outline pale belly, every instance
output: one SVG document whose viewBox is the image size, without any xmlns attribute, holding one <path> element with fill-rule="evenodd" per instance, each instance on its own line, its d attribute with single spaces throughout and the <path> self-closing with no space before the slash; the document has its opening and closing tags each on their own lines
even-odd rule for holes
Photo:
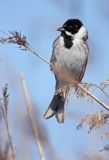
<svg viewBox="0 0 109 160">
<path fill-rule="evenodd" d="M 76 82 L 77 83 L 78 81 L 78 83 L 82 80 L 85 70 L 87 62 L 88 52 L 87 46 L 82 46 L 81 43 L 78 43 L 73 45 L 72 49 L 65 49 L 65 47 L 59 46 L 55 46 L 54 53 L 55 53 L 54 56 L 55 58 L 50 61 L 54 64 L 53 65 L 52 69 L 55 75 L 57 82 L 58 80 L 58 85 L 59 87 L 67 84 L 72 84 Z"/>
</svg>

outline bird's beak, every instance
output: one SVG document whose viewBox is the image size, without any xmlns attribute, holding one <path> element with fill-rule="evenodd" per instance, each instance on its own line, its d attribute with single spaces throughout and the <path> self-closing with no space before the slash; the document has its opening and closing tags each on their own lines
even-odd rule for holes
<svg viewBox="0 0 109 160">
<path fill-rule="evenodd" d="M 64 31 L 66 30 L 62 27 L 61 27 L 56 30 L 58 31 Z"/>
</svg>

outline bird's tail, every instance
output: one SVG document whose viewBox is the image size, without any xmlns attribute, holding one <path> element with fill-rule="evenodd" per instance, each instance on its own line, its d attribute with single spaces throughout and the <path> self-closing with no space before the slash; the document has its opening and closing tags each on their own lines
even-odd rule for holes
<svg viewBox="0 0 109 160">
<path fill-rule="evenodd" d="M 44 115 L 44 118 L 47 119 L 48 119 L 55 115 L 56 118 L 59 123 L 63 123 L 64 121 L 64 108 L 66 99 L 63 95 L 63 94 L 58 93 L 55 95 L 54 96 L 47 110 Z"/>
</svg>

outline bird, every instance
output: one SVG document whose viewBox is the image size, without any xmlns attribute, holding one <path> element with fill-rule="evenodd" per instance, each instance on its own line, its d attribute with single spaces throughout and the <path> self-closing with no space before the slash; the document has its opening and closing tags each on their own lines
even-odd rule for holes
<svg viewBox="0 0 109 160">
<path fill-rule="evenodd" d="M 71 86 L 75 88 L 76 91 L 78 85 L 81 81 L 84 75 L 86 69 L 88 58 L 89 49 L 87 41 L 88 39 L 88 32 L 86 28 L 81 21 L 82 20 L 76 19 L 68 19 L 61 27 L 56 30 L 60 32 L 60 35 L 55 39 L 53 43 L 52 54 L 50 62 L 51 69 L 54 74 L 56 82 L 55 91 L 55 93 L 51 102 L 47 110 L 44 115 L 44 119 L 48 119 L 54 116 L 55 116 L 58 123 L 63 123 L 64 121 L 64 110 L 67 98 L 69 92 L 66 88 L 66 86 L 73 85 Z"/>
</svg>

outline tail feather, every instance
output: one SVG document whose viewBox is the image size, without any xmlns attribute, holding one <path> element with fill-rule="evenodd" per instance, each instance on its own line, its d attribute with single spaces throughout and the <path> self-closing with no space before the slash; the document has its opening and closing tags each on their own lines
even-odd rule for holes
<svg viewBox="0 0 109 160">
<path fill-rule="evenodd" d="M 56 96 L 55 94 L 47 110 L 44 115 L 44 118 L 47 119 L 48 119 L 55 115 L 56 118 L 59 123 L 63 123 L 64 121 L 64 110 L 65 100 L 62 95 L 58 94 Z"/>
<path fill-rule="evenodd" d="M 52 118 L 50 117 L 54 116 L 55 112 L 52 108 L 51 110 L 51 107 L 48 107 L 48 108 L 44 115 L 44 118 L 47 119 Z"/>
</svg>

